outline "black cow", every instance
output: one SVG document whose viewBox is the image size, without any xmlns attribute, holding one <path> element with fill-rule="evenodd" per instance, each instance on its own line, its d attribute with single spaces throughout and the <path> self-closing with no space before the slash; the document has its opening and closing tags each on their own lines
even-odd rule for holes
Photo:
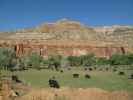
<svg viewBox="0 0 133 100">
<path fill-rule="evenodd" d="M 65 71 L 61 70 L 59 71 L 62 73 Z"/>
<path fill-rule="evenodd" d="M 94 69 L 90 68 L 88 69 L 91 71 Z"/>
<path fill-rule="evenodd" d="M 18 79 L 18 76 L 14 75 L 12 75 L 12 80 L 16 82 L 17 83 L 22 83 L 22 81 Z"/>
<path fill-rule="evenodd" d="M 129 79 L 133 79 L 133 74 L 131 74 L 129 78 Z"/>
<path fill-rule="evenodd" d="M 122 72 L 117 73 L 120 75 L 124 75 L 125 73 L 121 71 Z"/>
<path fill-rule="evenodd" d="M 85 78 L 90 79 L 92 77 L 90 75 L 86 74 L 85 73 Z"/>
<path fill-rule="evenodd" d="M 49 79 L 49 86 L 53 88 L 60 88 L 59 83 L 57 81 L 57 79 L 56 81 L 53 77 L 52 79 Z"/>
<path fill-rule="evenodd" d="M 73 73 L 73 78 L 79 78 L 79 74 L 75 73 L 74 75 Z"/>
</svg>

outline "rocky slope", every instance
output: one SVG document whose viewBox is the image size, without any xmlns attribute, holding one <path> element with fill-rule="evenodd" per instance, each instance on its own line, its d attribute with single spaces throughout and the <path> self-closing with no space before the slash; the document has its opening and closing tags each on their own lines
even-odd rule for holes
<svg viewBox="0 0 133 100">
<path fill-rule="evenodd" d="M 116 25 L 118 26 L 105 27 L 95 28 L 95 31 L 99 34 L 97 34 L 100 40 L 114 42 L 114 43 L 118 43 L 118 42 L 129 47 L 133 47 L 133 27 L 131 26 L 120 26 Z"/>
</svg>

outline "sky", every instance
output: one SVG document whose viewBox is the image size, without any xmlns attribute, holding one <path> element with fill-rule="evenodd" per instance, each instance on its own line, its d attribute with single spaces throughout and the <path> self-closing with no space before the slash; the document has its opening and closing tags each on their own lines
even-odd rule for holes
<svg viewBox="0 0 133 100">
<path fill-rule="evenodd" d="M 52 22 L 63 18 L 67 18 L 73 20 L 79 21 L 84 24 L 90 26 L 102 26 L 107 25 L 105 26 L 116 25 L 133 25 L 133 0 L 0 0 L 0 31 L 6 31 L 24 28 L 33 27 L 45 22 Z"/>
</svg>

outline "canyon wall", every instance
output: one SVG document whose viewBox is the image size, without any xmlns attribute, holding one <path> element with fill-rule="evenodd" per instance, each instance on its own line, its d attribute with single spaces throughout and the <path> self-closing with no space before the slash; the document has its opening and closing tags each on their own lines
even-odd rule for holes
<svg viewBox="0 0 133 100">
<path fill-rule="evenodd" d="M 82 42 L 84 43 L 79 42 L 81 43 L 72 42 L 68 41 L 67 43 L 63 43 L 58 41 L 54 42 L 55 41 L 51 42 L 35 42 L 31 41 L 29 42 L 20 42 L 14 43 L 16 42 L 11 42 L 5 43 L 7 42 L 1 43 L 0 42 L 0 47 L 7 47 L 15 49 L 16 53 L 17 56 L 21 56 L 26 55 L 33 53 L 36 53 L 44 57 L 48 57 L 50 55 L 55 55 L 72 56 L 76 56 L 90 54 L 94 54 L 98 57 L 107 57 L 107 58 L 111 56 L 113 54 L 117 53 L 124 54 L 128 52 L 129 50 L 131 53 L 132 50 L 129 48 L 124 47 L 120 46 L 103 45 L 97 45 L 93 43 L 88 43 Z"/>
</svg>

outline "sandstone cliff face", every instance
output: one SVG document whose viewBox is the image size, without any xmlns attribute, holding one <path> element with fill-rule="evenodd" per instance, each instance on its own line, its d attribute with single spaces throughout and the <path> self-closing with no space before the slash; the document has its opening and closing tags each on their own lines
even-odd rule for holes
<svg viewBox="0 0 133 100">
<path fill-rule="evenodd" d="M 46 23 L 34 28 L 22 29 L 24 30 L 18 30 L 15 32 L 0 33 L 0 47 L 8 47 L 15 48 L 17 56 L 18 55 L 19 56 L 33 52 L 36 52 L 41 55 L 44 56 L 52 55 L 57 54 L 69 56 L 67 55 L 73 55 L 77 56 L 86 54 L 90 53 L 94 53 L 96 56 L 101 57 L 110 57 L 112 54 L 117 53 L 123 53 L 121 54 L 128 53 L 132 53 L 133 51 L 133 27 L 125 26 L 118 26 L 94 28 L 86 26 L 80 23 L 80 22 L 64 19 L 58 21 L 54 23 Z"/>
<path fill-rule="evenodd" d="M 129 48 L 126 48 L 119 45 L 120 46 L 116 46 L 109 44 L 100 44 L 100 45 L 95 42 L 91 42 L 93 41 L 87 43 L 87 41 L 85 44 L 85 41 L 80 41 L 80 43 L 76 43 L 76 41 L 65 41 L 67 42 L 61 41 L 38 41 L 38 42 L 33 40 L 32 41 L 28 42 L 30 41 L 18 42 L 16 40 L 16 44 L 13 40 L 12 42 L 1 45 L 0 46 L 3 47 L 7 47 L 14 48 L 18 57 L 23 55 L 27 55 L 32 53 L 36 53 L 44 57 L 48 57 L 50 55 L 54 55 L 73 56 L 77 56 L 89 54 L 94 54 L 98 57 L 104 57 L 108 58 L 113 54 L 117 53 L 124 54 L 133 51 L 133 49 Z"/>
</svg>

